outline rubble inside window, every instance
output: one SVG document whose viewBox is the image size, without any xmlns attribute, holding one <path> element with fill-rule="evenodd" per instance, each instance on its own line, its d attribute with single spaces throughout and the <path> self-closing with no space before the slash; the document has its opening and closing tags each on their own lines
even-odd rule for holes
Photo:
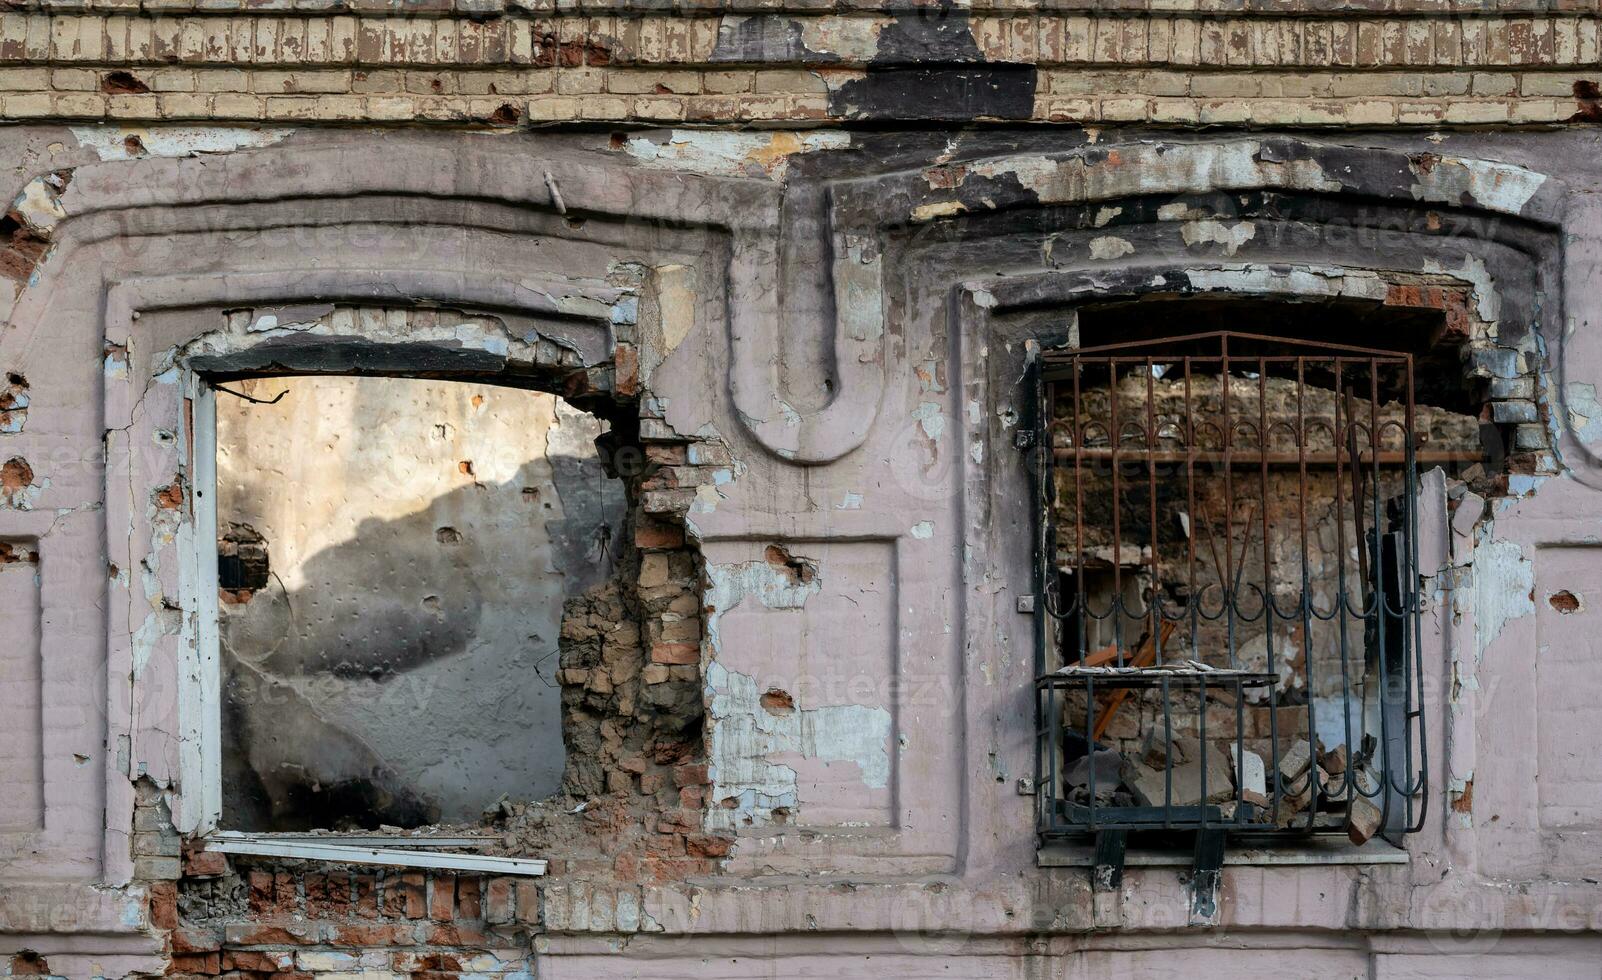
<svg viewBox="0 0 1602 980">
<path fill-rule="evenodd" d="M 1357 844 L 1418 829 L 1427 770 L 1420 708 L 1418 474 L 1435 466 L 1484 474 L 1481 420 L 1458 405 L 1415 402 L 1415 392 L 1452 388 L 1421 376 L 1411 353 L 1219 331 L 1048 353 L 1040 370 L 1040 577 L 1045 615 L 1038 618 L 1038 822 L 1043 840 L 1096 837 L 1099 866 L 1118 867 L 1129 835 L 1156 842 L 1195 833 L 1199 868 L 1211 848 L 1214 871 L 1225 839 L 1272 841 L 1340 834 Z"/>
</svg>

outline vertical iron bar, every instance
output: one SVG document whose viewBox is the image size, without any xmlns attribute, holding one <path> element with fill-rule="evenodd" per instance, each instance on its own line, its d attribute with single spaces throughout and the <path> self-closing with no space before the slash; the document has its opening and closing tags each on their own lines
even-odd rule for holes
<svg viewBox="0 0 1602 980">
<path fill-rule="evenodd" d="M 1383 774 L 1380 780 L 1383 794 L 1381 828 L 1389 828 L 1392 796 L 1386 789 L 1392 776 L 1389 752 L 1389 714 L 1386 703 L 1389 699 L 1389 663 L 1385 622 L 1387 607 L 1385 588 L 1384 551 L 1380 504 L 1381 490 L 1380 473 L 1378 361 L 1370 357 L 1369 364 L 1370 377 L 1369 438 L 1372 459 L 1371 526 L 1373 530 L 1373 555 L 1370 563 L 1375 601 L 1374 610 L 1379 682 L 1380 724 L 1379 752 Z"/>
<path fill-rule="evenodd" d="M 1231 387 L 1229 365 L 1228 341 L 1226 335 L 1221 344 L 1220 369 L 1221 404 L 1223 413 L 1222 439 L 1222 461 L 1224 485 L 1222 508 L 1224 517 L 1225 561 L 1222 569 L 1217 570 L 1221 580 L 1221 592 L 1226 602 L 1226 645 L 1232 658 L 1236 654 L 1235 631 L 1236 600 L 1230 579 L 1234 567 L 1233 546 L 1233 434 L 1230 394 Z"/>
<path fill-rule="evenodd" d="M 1195 466 L 1197 449 L 1194 424 L 1192 381 L 1192 358 L 1187 355 L 1183 359 L 1184 382 L 1184 421 L 1187 452 L 1184 464 L 1186 486 L 1187 548 L 1187 591 L 1188 637 L 1190 649 L 1199 654 L 1197 639 L 1200 627 L 1198 592 L 1196 586 L 1196 536 L 1200 528 L 1195 505 Z"/>
<path fill-rule="evenodd" d="M 1349 813 L 1354 796 L 1356 753 L 1351 722 L 1351 702 L 1352 692 L 1350 672 L 1349 625 L 1350 610 L 1347 591 L 1346 568 L 1344 480 L 1342 470 L 1342 449 L 1351 444 L 1345 429 L 1353 424 L 1350 415 L 1345 415 L 1345 428 L 1342 424 L 1342 408 L 1346 404 L 1344 396 L 1344 358 L 1336 357 L 1334 368 L 1334 394 L 1332 408 L 1334 413 L 1333 452 L 1335 463 L 1335 504 L 1337 576 L 1337 603 L 1335 619 L 1337 627 L 1342 683 L 1343 722 L 1349 769 L 1345 785 Z M 1360 714 L 1365 706 L 1359 704 Z M 1358 465 L 1354 457 L 1352 466 Z"/>
<path fill-rule="evenodd" d="M 1155 403 L 1155 389 L 1154 367 L 1152 359 L 1148 356 L 1145 361 L 1147 396 L 1147 425 L 1146 440 L 1149 498 L 1149 518 L 1151 553 L 1150 568 L 1150 595 L 1148 601 L 1150 616 L 1150 628 L 1156 665 L 1161 665 L 1164 660 L 1158 603 L 1160 592 L 1160 574 L 1156 466 L 1155 460 L 1158 443 Z"/>
<path fill-rule="evenodd" d="M 1409 790 L 1406 795 L 1409 809 L 1409 833 L 1421 829 L 1427 814 L 1429 795 L 1425 790 L 1428 777 L 1427 717 L 1422 702 L 1423 668 L 1422 614 L 1418 585 L 1421 571 L 1418 536 L 1418 488 L 1414 432 L 1415 418 L 1413 357 L 1410 353 L 1405 359 L 1406 389 L 1405 411 L 1406 415 L 1405 446 L 1408 507 L 1405 532 L 1407 536 L 1410 566 L 1405 584 L 1410 603 L 1410 616 L 1413 640 L 1413 665 L 1417 674 L 1417 692 L 1414 687 L 1415 680 L 1411 673 L 1407 678 L 1409 709 L 1416 713 L 1419 744 L 1419 786 L 1412 786 L 1411 740 L 1408 744 Z M 1420 802 L 1416 816 L 1412 813 L 1415 788 Z M 1414 729 L 1410 726 L 1408 732 L 1410 737 Z M 1415 697 L 1420 702 L 1414 707 Z"/>
<path fill-rule="evenodd" d="M 1121 515 L 1123 504 L 1121 486 L 1121 450 L 1122 436 L 1119 420 L 1117 362 L 1114 357 L 1107 360 L 1109 379 L 1110 449 L 1112 492 L 1110 500 L 1113 518 L 1112 560 L 1113 570 L 1113 600 L 1111 610 L 1114 641 L 1117 653 L 1117 666 L 1124 666 L 1125 650 L 1123 623 L 1124 618 L 1121 549 Z"/>
</svg>

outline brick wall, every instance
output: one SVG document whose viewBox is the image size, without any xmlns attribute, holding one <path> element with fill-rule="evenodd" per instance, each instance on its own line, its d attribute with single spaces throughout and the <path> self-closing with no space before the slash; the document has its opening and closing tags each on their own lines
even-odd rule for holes
<svg viewBox="0 0 1602 980">
<path fill-rule="evenodd" d="M 423 123 L 499 127 L 569 121 L 663 123 L 761 122 L 812 125 L 826 121 L 969 118 L 1078 124 L 1128 122 L 1318 126 L 1549 123 L 1599 119 L 1597 4 L 1279 3 L 1244 11 L 1178 1 L 1172 4 L 1119 3 L 1116 13 L 1093 14 L 1082 5 L 1051 4 L 1052 10 L 882 12 L 870 9 L 726 12 L 711 4 L 671 17 L 618 3 L 578 17 L 564 6 L 358 4 L 358 12 L 330 14 L 331 4 L 49 4 L 49 11 L 0 14 L 0 118 L 22 119 Z"/>
<path fill-rule="evenodd" d="M 298 977 L 312 975 L 445 977 L 465 973 L 501 977 L 531 977 L 527 935 L 540 925 L 540 904 L 534 880 L 451 873 L 369 868 L 241 867 L 236 874 L 221 863 L 189 866 L 190 875 L 179 887 L 161 886 L 153 889 L 151 923 L 164 930 L 173 975 Z M 628 898 L 637 902 L 638 889 L 627 889 Z"/>
</svg>

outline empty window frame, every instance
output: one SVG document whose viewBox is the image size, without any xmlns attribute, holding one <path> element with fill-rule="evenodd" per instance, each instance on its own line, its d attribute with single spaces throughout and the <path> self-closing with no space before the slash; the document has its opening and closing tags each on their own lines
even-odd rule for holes
<svg viewBox="0 0 1602 980">
<path fill-rule="evenodd" d="M 546 392 L 419 378 L 296 376 L 195 384 L 195 514 L 201 601 L 201 660 L 211 728 L 201 749 L 207 811 L 216 849 L 353 860 L 328 833 L 357 834 L 365 850 L 442 840 L 435 825 L 471 825 L 500 798 L 538 799 L 558 790 L 564 759 L 556 651 L 565 599 L 607 577 L 625 506 L 623 487 L 603 473 L 594 443 L 606 424 Z M 411 852 L 403 863 L 529 873 L 539 861 Z M 392 832 L 430 826 L 420 838 Z"/>
</svg>

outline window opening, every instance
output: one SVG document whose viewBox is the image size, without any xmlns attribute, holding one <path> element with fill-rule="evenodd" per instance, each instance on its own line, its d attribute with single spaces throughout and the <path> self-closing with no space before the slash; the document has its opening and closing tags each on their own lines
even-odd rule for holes
<svg viewBox="0 0 1602 980">
<path fill-rule="evenodd" d="M 596 445 L 608 424 L 549 393 L 454 381 L 400 377 L 297 376 L 230 381 L 230 392 L 214 394 L 221 699 L 221 829 L 252 834 L 317 831 L 390 831 L 443 823 L 474 823 L 499 800 L 547 798 L 561 790 L 565 758 L 561 690 L 537 669 L 557 649 L 566 601 L 610 577 L 626 508 L 623 484 L 604 473 Z M 320 843 L 282 839 L 293 855 L 318 856 Z"/>
<path fill-rule="evenodd" d="M 1098 834 L 1098 854 L 1108 834 L 1149 836 L 1201 831 L 1200 840 L 1344 835 L 1356 843 L 1418 829 L 1427 774 L 1421 698 L 1417 501 L 1419 467 L 1482 460 L 1478 418 L 1416 402 L 1411 354 L 1222 331 L 1047 353 L 1038 372 L 1039 577 L 1045 614 L 1037 618 L 1038 799 L 1040 833 L 1046 839 Z"/>
</svg>

